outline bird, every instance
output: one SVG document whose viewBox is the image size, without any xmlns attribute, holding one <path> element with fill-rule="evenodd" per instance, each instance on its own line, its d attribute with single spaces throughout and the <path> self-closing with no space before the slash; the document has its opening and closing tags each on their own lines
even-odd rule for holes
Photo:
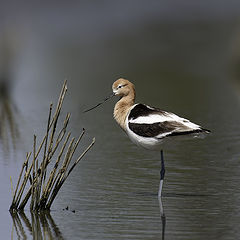
<svg viewBox="0 0 240 240">
<path fill-rule="evenodd" d="M 120 98 L 114 106 L 113 116 L 118 124 L 127 135 L 133 143 L 146 149 L 151 150 L 160 150 L 161 158 L 161 163 L 160 180 L 158 193 L 158 197 L 161 198 L 164 178 L 165 174 L 165 166 L 163 154 L 163 150 L 161 149 L 161 145 L 168 140 L 183 137 L 197 138 L 202 137 L 210 133 L 210 130 L 201 127 L 201 126 L 194 123 L 173 113 L 166 111 L 140 103 L 135 103 L 136 93 L 134 84 L 128 80 L 123 78 L 118 78 L 112 85 L 112 89 L 113 93 L 95 106 L 83 112 L 87 112 L 99 106 L 114 96 L 119 96 Z"/>
</svg>

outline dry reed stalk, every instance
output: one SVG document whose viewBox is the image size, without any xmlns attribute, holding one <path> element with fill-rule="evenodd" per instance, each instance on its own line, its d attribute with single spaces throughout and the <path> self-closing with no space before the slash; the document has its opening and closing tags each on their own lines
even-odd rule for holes
<svg viewBox="0 0 240 240">
<path fill-rule="evenodd" d="M 43 178 L 45 179 L 46 170 L 47 160 L 46 153 L 47 149 L 48 137 L 50 129 L 50 123 L 51 119 L 52 107 L 53 104 L 51 102 L 50 107 L 48 119 L 47 128 L 47 130 L 45 144 L 44 148 L 44 152 L 42 164 L 41 174 L 40 181 L 40 190 L 38 191 L 41 191 L 41 189 Z"/>
<path fill-rule="evenodd" d="M 11 189 L 12 197 L 14 197 L 14 192 L 13 188 L 12 177 L 10 176 Z"/>
<path fill-rule="evenodd" d="M 53 156 L 58 147 L 62 140 L 65 135 L 67 126 L 70 118 L 70 114 L 69 112 L 66 116 L 65 120 L 64 121 L 63 127 L 58 134 L 56 141 L 56 143 L 52 151 L 50 156 L 49 157 L 50 160 Z"/>
<path fill-rule="evenodd" d="M 90 144 L 85 150 L 78 158 L 74 163 L 67 173 L 67 174 L 62 177 L 62 175 L 59 176 L 54 188 L 52 192 L 52 194 L 49 200 L 47 206 L 46 204 L 46 209 L 50 209 L 51 206 L 61 187 L 67 178 L 75 167 L 94 144 L 95 142 L 95 138 L 93 138 L 92 142 Z M 64 172 L 66 172 L 65 170 Z"/>
<path fill-rule="evenodd" d="M 64 150 L 71 134 L 69 133 L 67 136 L 65 141 L 59 154 L 56 162 L 53 169 L 52 170 L 49 176 L 49 178 L 46 188 L 45 192 L 43 193 L 45 198 L 48 199 L 48 198 L 53 187 L 55 182 L 54 179 L 59 163 L 59 161 L 60 161 Z"/>
<path fill-rule="evenodd" d="M 20 202 L 23 192 L 29 177 L 32 165 L 31 163 L 31 166 L 28 171 L 28 161 L 31 155 L 31 152 L 28 153 L 27 154 L 27 158 L 26 156 L 27 160 L 27 165 L 25 167 L 25 173 L 23 179 L 22 185 L 20 187 L 20 191 L 19 189 L 18 193 L 15 204 L 17 205 L 15 206 L 18 206 Z"/>
<path fill-rule="evenodd" d="M 77 159 L 72 166 L 69 171 L 67 171 L 76 150 L 85 132 L 84 128 L 77 141 L 74 137 L 69 141 L 71 133 L 69 133 L 65 136 L 70 117 L 69 112 L 65 118 L 63 124 L 59 132 L 57 134 L 57 127 L 59 118 L 67 88 L 67 83 L 65 80 L 62 87 L 55 112 L 52 115 L 53 103 L 50 104 L 46 132 L 38 148 L 36 146 L 36 137 L 34 134 L 33 147 L 33 155 L 30 151 L 27 155 L 24 163 L 23 163 L 14 193 L 12 203 L 9 210 L 12 212 L 24 209 L 31 196 L 30 208 L 31 212 L 50 208 L 61 187 L 73 169 L 91 147 L 93 146 L 95 139 L 92 142 L 86 149 Z M 51 171 L 47 171 L 48 164 L 55 158 L 55 163 Z M 22 198 L 25 188 L 29 180 L 30 186 L 25 195 L 22 200 Z M 39 155 L 41 151 L 43 155 L 41 163 L 39 163 Z M 32 154 L 32 162 L 29 164 L 29 159 Z M 61 160 L 62 164 L 59 170 L 59 167 Z M 24 177 L 22 177 L 24 169 L 25 169 Z"/>
<path fill-rule="evenodd" d="M 34 135 L 33 153 L 33 162 L 32 175 L 32 179 L 33 181 L 31 190 L 32 200 L 30 206 L 30 207 L 31 212 L 34 208 L 34 202 L 36 190 L 35 184 L 36 185 L 35 171 L 36 151 L 36 135 Z"/>
<path fill-rule="evenodd" d="M 17 192 L 21 179 L 24 168 L 27 164 L 27 162 L 29 158 L 26 158 L 25 162 L 23 163 L 22 167 L 18 180 L 14 194 L 11 206 L 15 207 L 14 208 L 18 206 L 15 206 L 16 200 L 15 202 Z"/>
</svg>

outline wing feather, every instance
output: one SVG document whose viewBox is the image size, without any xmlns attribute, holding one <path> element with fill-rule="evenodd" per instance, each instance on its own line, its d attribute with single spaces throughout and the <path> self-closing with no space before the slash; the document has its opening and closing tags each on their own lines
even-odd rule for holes
<svg viewBox="0 0 240 240">
<path fill-rule="evenodd" d="M 204 130 L 200 126 L 195 124 L 184 118 L 179 117 L 175 114 L 161 110 L 156 108 L 152 108 L 146 105 L 140 104 L 136 104 L 131 111 L 128 117 L 128 121 L 129 127 L 133 132 L 140 136 L 146 137 L 150 137 L 161 138 L 170 135 L 177 135 L 188 134 L 196 132 L 200 132 Z"/>
</svg>

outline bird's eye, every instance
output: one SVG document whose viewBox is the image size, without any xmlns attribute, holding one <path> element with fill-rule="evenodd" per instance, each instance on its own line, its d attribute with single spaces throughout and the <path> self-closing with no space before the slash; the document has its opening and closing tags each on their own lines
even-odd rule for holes
<svg viewBox="0 0 240 240">
<path fill-rule="evenodd" d="M 126 84 L 121 84 L 123 85 L 118 85 L 117 89 L 123 88 L 124 87 L 128 85 Z"/>
</svg>

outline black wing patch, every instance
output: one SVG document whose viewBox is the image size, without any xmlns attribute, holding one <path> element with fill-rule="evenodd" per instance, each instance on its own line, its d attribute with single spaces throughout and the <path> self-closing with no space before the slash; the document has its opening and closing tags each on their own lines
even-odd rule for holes
<svg viewBox="0 0 240 240">
<path fill-rule="evenodd" d="M 129 123 L 129 127 L 131 131 L 132 131 L 136 134 L 143 137 L 155 137 L 159 136 L 159 138 L 161 138 L 159 135 L 163 134 L 163 137 L 170 136 L 174 136 L 191 134 L 195 133 L 206 132 L 205 129 L 187 130 L 186 128 L 186 131 L 177 131 L 178 126 L 179 127 L 183 127 L 184 125 L 181 124 L 181 123 L 173 121 L 163 121 L 165 122 L 161 122 L 150 124 Z"/>
<path fill-rule="evenodd" d="M 130 130 L 131 130 L 136 134 L 140 136 L 147 137 L 155 137 L 161 134 L 167 133 L 171 133 L 175 128 L 172 124 L 168 124 L 172 122 L 170 122 L 164 121 L 166 122 L 160 122 L 151 124 L 147 124 L 131 123 L 130 121 L 129 126 Z"/>
<path fill-rule="evenodd" d="M 170 121 L 158 122 L 150 124 L 142 123 L 133 123 L 129 120 L 133 120 L 139 118 L 137 117 L 147 116 L 153 114 L 161 114 L 167 116 L 169 113 L 159 109 L 160 108 L 151 108 L 146 105 L 142 104 L 137 104 L 131 111 L 128 117 L 129 123 L 128 123 L 130 130 L 134 132 L 136 134 L 143 137 L 156 137 L 161 138 L 161 134 L 163 134 L 162 137 L 171 136 L 185 135 L 204 132 L 202 133 L 210 133 L 210 131 L 206 129 L 199 128 L 193 130 L 188 127 L 180 122 L 174 121 Z"/>
<path fill-rule="evenodd" d="M 157 108 L 150 108 L 146 105 L 142 104 L 137 104 L 131 111 L 128 117 L 129 121 L 131 119 L 133 120 L 141 116 L 147 116 L 151 114 L 159 113 L 165 115 L 166 113 L 166 112 L 161 110 Z"/>
</svg>

